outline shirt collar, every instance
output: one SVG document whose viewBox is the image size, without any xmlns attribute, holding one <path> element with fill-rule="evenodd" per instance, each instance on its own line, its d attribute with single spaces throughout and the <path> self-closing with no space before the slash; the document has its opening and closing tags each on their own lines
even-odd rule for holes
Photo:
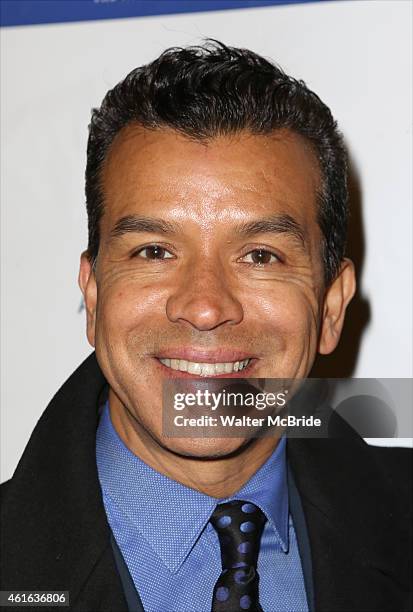
<svg viewBox="0 0 413 612">
<path fill-rule="evenodd" d="M 211 517 L 217 503 L 234 499 L 241 499 L 252 502 L 261 508 L 266 515 L 284 551 L 288 551 L 288 494 L 287 490 L 285 440 L 281 439 L 274 452 L 237 494 L 223 500 L 219 500 L 183 485 L 158 472 L 146 464 L 128 449 L 115 430 L 111 421 L 108 403 L 106 401 L 97 431 L 96 452 L 99 479 L 103 492 L 128 519 L 129 524 L 134 526 L 152 549 L 162 560 L 171 572 L 177 572 Z"/>
</svg>

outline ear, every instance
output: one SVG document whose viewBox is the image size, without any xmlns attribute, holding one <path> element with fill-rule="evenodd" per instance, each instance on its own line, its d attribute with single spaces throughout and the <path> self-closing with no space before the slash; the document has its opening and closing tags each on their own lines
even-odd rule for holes
<svg viewBox="0 0 413 612">
<path fill-rule="evenodd" d="M 346 258 L 342 261 L 338 275 L 328 288 L 324 297 L 323 312 L 319 339 L 318 352 L 321 354 L 328 354 L 334 351 L 339 341 L 344 323 L 346 308 L 353 297 L 356 289 L 356 283 L 354 265 L 352 261 Z"/>
<path fill-rule="evenodd" d="M 97 300 L 97 287 L 95 273 L 87 251 L 86 251 L 81 254 L 78 281 L 79 286 L 82 292 L 86 310 L 87 318 L 87 337 L 90 344 L 94 347 L 95 343 L 96 308 Z"/>
</svg>

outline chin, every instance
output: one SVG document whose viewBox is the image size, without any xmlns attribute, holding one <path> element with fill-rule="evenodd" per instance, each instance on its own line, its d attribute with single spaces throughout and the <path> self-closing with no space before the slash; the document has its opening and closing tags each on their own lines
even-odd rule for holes
<svg viewBox="0 0 413 612">
<path fill-rule="evenodd" d="M 207 460 L 220 459 L 234 455 L 238 453 L 250 443 L 252 439 L 238 438 L 167 438 L 166 443 L 163 439 L 161 445 L 170 452 L 182 457 L 197 459 L 203 459 Z"/>
</svg>

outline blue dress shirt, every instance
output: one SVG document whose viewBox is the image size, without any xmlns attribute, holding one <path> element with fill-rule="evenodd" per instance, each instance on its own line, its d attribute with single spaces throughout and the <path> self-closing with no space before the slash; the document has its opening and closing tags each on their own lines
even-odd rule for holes
<svg viewBox="0 0 413 612">
<path fill-rule="evenodd" d="M 271 456 L 237 493 L 228 498 L 218 500 L 181 484 L 154 470 L 131 452 L 119 437 L 112 424 L 107 401 L 102 413 L 97 433 L 96 444 L 97 467 L 108 521 L 142 602 L 145 612 L 210 612 L 214 585 L 221 572 L 221 557 L 218 537 L 209 520 L 217 503 L 238 499 L 249 501 L 260 507 L 268 519 L 263 532 L 257 568 L 260 578 L 260 602 L 264 612 L 308 612 L 308 607 L 301 564 L 293 522 L 289 513 L 286 462 L 286 439 L 282 438 Z"/>
</svg>

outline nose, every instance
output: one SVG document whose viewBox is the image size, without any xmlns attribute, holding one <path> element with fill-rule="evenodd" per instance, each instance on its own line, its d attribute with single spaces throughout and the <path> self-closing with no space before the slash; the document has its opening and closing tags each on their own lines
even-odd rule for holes
<svg viewBox="0 0 413 612">
<path fill-rule="evenodd" d="M 243 309 L 240 301 L 236 298 L 225 273 L 221 266 L 207 265 L 193 265 L 190 271 L 182 275 L 179 285 L 167 300 L 166 311 L 170 322 L 186 322 L 199 331 L 205 331 L 212 330 L 224 324 L 236 325 L 243 320 Z"/>
</svg>

